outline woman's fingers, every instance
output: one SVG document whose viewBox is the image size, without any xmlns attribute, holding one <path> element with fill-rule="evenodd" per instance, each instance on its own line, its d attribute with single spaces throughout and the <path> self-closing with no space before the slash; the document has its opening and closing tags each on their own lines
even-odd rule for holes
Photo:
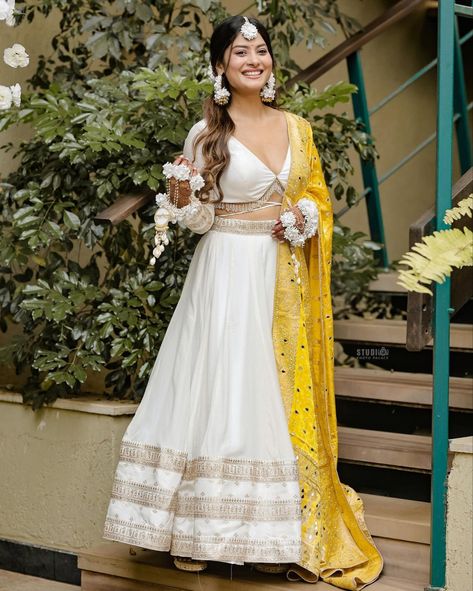
<svg viewBox="0 0 473 591">
<path fill-rule="evenodd" d="M 183 164 L 187 166 L 192 170 L 197 170 L 193 163 L 182 155 L 181 155 L 177 157 L 173 163 L 173 164 L 180 165 L 178 164 Z"/>
</svg>

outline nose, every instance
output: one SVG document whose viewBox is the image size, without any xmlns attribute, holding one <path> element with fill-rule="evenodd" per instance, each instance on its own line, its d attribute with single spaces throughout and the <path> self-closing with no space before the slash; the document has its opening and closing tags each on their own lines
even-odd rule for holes
<svg viewBox="0 0 473 591">
<path fill-rule="evenodd" d="M 247 59 L 248 65 L 255 66 L 260 64 L 260 59 L 258 53 L 255 51 L 250 51 L 252 52 L 248 52 L 248 57 Z"/>
</svg>

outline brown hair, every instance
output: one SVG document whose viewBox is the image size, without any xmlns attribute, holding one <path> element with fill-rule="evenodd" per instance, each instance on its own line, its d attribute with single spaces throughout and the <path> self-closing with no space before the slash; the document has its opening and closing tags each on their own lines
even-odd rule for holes
<svg viewBox="0 0 473 591">
<path fill-rule="evenodd" d="M 232 100 L 226 105 L 216 105 L 212 95 L 204 101 L 203 110 L 206 126 L 199 134 L 194 143 L 194 159 L 197 144 L 202 143 L 202 154 L 205 165 L 201 173 L 206 183 L 201 193 L 207 196 L 212 188 L 216 187 L 220 202 L 223 198 L 223 193 L 220 186 L 220 179 L 229 162 L 230 156 L 228 148 L 228 140 L 236 127 L 227 109 Z M 239 33 L 241 28 L 245 21 L 242 16 L 233 16 L 224 20 L 215 28 L 210 41 L 210 59 L 212 68 L 215 74 L 217 64 L 222 64 L 225 51 L 233 42 Z M 266 44 L 274 65 L 275 61 L 268 32 L 262 23 L 256 19 L 250 17 L 248 20 L 256 27 Z M 230 90 L 225 72 L 222 76 L 222 86 Z M 269 106 L 276 107 L 275 100 Z"/>
</svg>

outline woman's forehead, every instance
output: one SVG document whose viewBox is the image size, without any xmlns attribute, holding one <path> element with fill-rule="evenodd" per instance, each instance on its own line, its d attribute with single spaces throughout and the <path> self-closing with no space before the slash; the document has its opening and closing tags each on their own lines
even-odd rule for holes
<svg viewBox="0 0 473 591">
<path fill-rule="evenodd" d="M 234 40 L 231 47 L 236 47 L 236 46 L 248 48 L 256 48 L 260 46 L 266 47 L 266 43 L 259 32 L 255 38 L 256 39 L 250 40 L 245 39 L 241 33 L 239 33 Z"/>
</svg>

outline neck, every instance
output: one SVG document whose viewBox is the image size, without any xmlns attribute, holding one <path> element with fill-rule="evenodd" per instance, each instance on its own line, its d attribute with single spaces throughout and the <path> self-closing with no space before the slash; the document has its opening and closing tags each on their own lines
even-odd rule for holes
<svg viewBox="0 0 473 591">
<path fill-rule="evenodd" d="M 249 119 L 254 120 L 263 117 L 267 114 L 267 108 L 262 102 L 259 94 L 242 96 L 234 92 L 232 94 L 232 101 L 228 111 L 232 119 L 236 121 L 239 119 Z"/>
</svg>

